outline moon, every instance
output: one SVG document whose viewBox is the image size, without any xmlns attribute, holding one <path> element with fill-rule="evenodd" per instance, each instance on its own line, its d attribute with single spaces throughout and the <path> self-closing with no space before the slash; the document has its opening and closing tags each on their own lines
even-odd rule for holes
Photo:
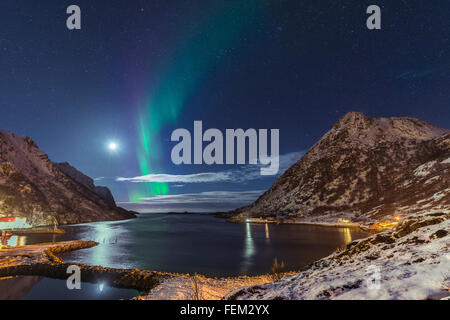
<svg viewBox="0 0 450 320">
<path fill-rule="evenodd" d="M 109 142 L 108 145 L 108 149 L 111 151 L 116 151 L 118 148 L 118 144 L 115 142 Z"/>
</svg>

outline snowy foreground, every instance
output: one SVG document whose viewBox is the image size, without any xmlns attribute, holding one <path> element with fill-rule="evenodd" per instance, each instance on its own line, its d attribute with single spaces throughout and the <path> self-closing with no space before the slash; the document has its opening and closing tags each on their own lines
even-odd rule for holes
<svg viewBox="0 0 450 320">
<path fill-rule="evenodd" d="M 251 277 L 241 276 L 243 277 L 227 278 L 209 278 L 202 276 L 187 276 L 183 275 L 165 279 L 162 284 L 153 289 L 148 295 L 139 297 L 139 299 L 152 300 L 221 300 L 225 295 L 231 291 L 248 286 L 260 285 L 265 284 L 270 282 L 270 277 L 266 275 Z M 195 288 L 195 282 L 197 285 L 197 291 Z"/>
<path fill-rule="evenodd" d="M 450 213 L 438 213 L 410 216 L 394 229 L 352 242 L 345 249 L 336 252 L 314 263 L 301 272 L 285 277 L 278 282 L 270 283 L 270 276 L 228 278 L 218 279 L 200 277 L 179 276 L 166 279 L 146 296 L 139 297 L 145 299 L 303 299 L 441 299 L 450 296 Z M 193 289 L 197 286 L 198 290 Z"/>
<path fill-rule="evenodd" d="M 285 277 L 278 282 L 235 290 L 227 295 L 226 299 L 441 299 L 450 297 L 450 215 L 446 213 L 434 213 L 424 215 L 410 216 L 394 229 L 383 232 L 370 237 L 352 242 L 342 251 L 333 254 L 314 263 L 304 271 L 292 276 Z"/>
</svg>

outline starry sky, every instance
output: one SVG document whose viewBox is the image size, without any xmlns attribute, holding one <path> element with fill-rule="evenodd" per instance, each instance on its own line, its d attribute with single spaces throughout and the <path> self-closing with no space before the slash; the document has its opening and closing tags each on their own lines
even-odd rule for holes
<svg viewBox="0 0 450 320">
<path fill-rule="evenodd" d="M 170 159 L 170 152 L 175 143 L 170 141 L 171 132 L 177 128 L 193 129 L 193 120 L 202 120 L 204 128 L 255 128 L 280 129 L 280 173 L 296 161 L 347 111 L 361 111 L 372 117 L 405 116 L 416 117 L 441 127 L 450 128 L 450 2 L 446 0 L 347 1 L 331 0 L 300 1 L 296 0 L 201 0 L 135 0 L 131 1 L 43 0 L 37 1 L 1 0 L 0 8 L 0 128 L 31 138 L 56 162 L 67 161 L 102 185 L 109 187 L 120 205 L 142 211 L 168 211 L 175 210 L 208 211 L 227 210 L 249 203 L 272 184 L 277 176 L 261 177 L 257 166 L 217 165 L 173 165 Z M 380 5 L 382 12 L 382 30 L 368 30 L 366 8 L 373 4 Z M 68 30 L 66 8 L 74 3 L 81 8 L 81 30 Z M 114 141 L 118 147 L 115 151 L 108 150 L 107 144 Z M 129 179 L 144 176 L 149 179 Z"/>
</svg>

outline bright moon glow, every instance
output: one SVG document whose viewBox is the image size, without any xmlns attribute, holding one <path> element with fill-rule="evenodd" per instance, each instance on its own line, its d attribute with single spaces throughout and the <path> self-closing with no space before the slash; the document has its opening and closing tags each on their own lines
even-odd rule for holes
<svg viewBox="0 0 450 320">
<path fill-rule="evenodd" d="M 108 145 L 108 149 L 112 151 L 113 151 L 117 150 L 118 146 L 115 142 L 110 142 Z"/>
</svg>

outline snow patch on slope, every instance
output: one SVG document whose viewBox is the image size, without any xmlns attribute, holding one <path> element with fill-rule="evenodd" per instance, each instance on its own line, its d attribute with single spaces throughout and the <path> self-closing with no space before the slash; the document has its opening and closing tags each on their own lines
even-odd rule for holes
<svg viewBox="0 0 450 320">
<path fill-rule="evenodd" d="M 414 170 L 414 175 L 417 176 L 425 176 L 429 174 L 430 174 L 430 170 L 436 163 L 436 161 L 431 161 L 421 165 Z"/>
</svg>

